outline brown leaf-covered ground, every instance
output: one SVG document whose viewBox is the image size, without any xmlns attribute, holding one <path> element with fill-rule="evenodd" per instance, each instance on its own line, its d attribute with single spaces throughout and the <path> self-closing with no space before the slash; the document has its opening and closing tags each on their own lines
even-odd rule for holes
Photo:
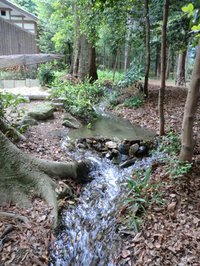
<svg viewBox="0 0 200 266">
<path fill-rule="evenodd" d="M 200 168 L 199 159 L 199 134 L 198 127 L 200 116 L 200 112 L 198 111 L 195 123 L 195 137 L 197 144 L 195 149 L 194 166 L 191 172 L 181 180 L 172 182 L 166 175 L 165 169 L 160 165 L 154 170 L 153 177 L 164 184 L 162 191 L 166 204 L 160 207 L 152 206 L 148 211 L 146 215 L 140 232 L 134 236 L 130 236 L 124 240 L 124 245 L 120 259 L 120 265 L 154 265 L 163 266 L 167 265 L 171 266 L 200 265 L 200 187 L 199 172 Z M 28 218 L 27 224 L 17 219 L 0 217 L 0 265 L 48 265 L 48 249 L 49 245 L 54 238 L 51 228 L 51 217 L 49 217 L 49 208 L 40 199 L 34 199 L 33 209 L 20 209 L 15 206 L 9 205 L 3 207 L 0 211 L 5 211 L 22 215 Z M 62 112 L 55 112 L 55 119 L 29 128 L 25 135 L 27 136 L 27 142 L 17 144 L 23 150 L 41 158 L 45 158 L 55 160 L 70 160 L 60 147 L 61 138 L 68 132 L 61 124 Z M 153 85 L 150 90 L 149 98 L 141 109 L 130 109 L 122 107 L 115 112 L 134 123 L 154 129 L 158 132 L 158 111 L 157 107 L 158 97 L 158 86 Z M 186 97 L 186 89 L 176 88 L 172 86 L 167 88 L 166 93 L 165 111 L 166 127 L 180 133 L 183 114 L 184 105 Z M 12 228 L 11 232 L 2 239 L 2 235 L 8 227 Z M 80 193 L 80 187 L 73 189 Z"/>
<path fill-rule="evenodd" d="M 152 266 L 163 266 L 167 265 L 172 266 L 200 265 L 200 163 L 199 156 L 200 152 L 199 145 L 200 138 L 199 127 L 200 112 L 198 109 L 194 126 L 194 134 L 196 142 L 194 160 L 192 169 L 186 176 L 179 180 L 171 180 L 168 176 L 165 168 L 160 165 L 153 171 L 152 179 L 155 179 L 155 182 L 163 184 L 161 191 L 162 197 L 165 202 L 164 206 L 159 207 L 153 205 L 146 211 L 140 232 L 134 236 L 130 236 L 124 240 L 124 246 L 120 258 L 120 264 L 127 265 L 141 266 L 145 265 Z M 159 123 L 158 122 L 158 110 L 157 106 L 158 98 L 158 86 L 151 87 L 149 98 L 143 107 L 135 110 L 122 107 L 115 112 L 134 123 L 154 129 L 158 132 Z M 166 89 L 165 110 L 166 128 L 181 134 L 181 127 L 187 90 L 182 88 L 178 88 L 171 86 Z"/>
</svg>

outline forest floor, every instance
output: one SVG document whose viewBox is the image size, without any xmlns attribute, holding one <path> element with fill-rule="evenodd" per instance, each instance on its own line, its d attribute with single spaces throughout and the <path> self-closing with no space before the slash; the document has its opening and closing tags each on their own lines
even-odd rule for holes
<svg viewBox="0 0 200 266">
<path fill-rule="evenodd" d="M 199 229 L 200 223 L 200 181 L 199 177 L 200 167 L 200 148 L 197 144 L 195 148 L 194 164 L 193 168 L 183 179 L 174 181 L 170 180 L 166 174 L 166 170 L 161 165 L 156 168 L 153 173 L 153 177 L 160 182 L 164 182 L 165 186 L 162 190 L 162 197 L 166 200 L 166 204 L 158 208 L 157 206 L 151 206 L 146 213 L 140 232 L 134 236 L 128 236 L 124 241 L 124 247 L 120 256 L 120 265 L 153 265 L 163 266 L 168 265 L 173 266 L 178 265 L 182 266 L 189 265 L 200 266 L 200 233 Z M 51 220 L 48 215 L 50 211 L 48 207 L 39 199 L 34 199 L 33 209 L 20 209 L 15 206 L 9 205 L 3 207 L 1 211 L 13 212 L 27 217 L 29 221 L 28 224 L 24 224 L 18 219 L 0 218 L 0 265 L 48 265 L 48 254 L 49 244 L 55 239 L 51 229 Z M 67 129 L 62 126 L 62 112 L 60 111 L 55 113 L 55 119 L 30 127 L 25 134 L 27 140 L 18 144 L 19 148 L 38 157 L 60 161 L 71 160 L 60 147 L 61 140 L 67 133 Z M 143 107 L 136 109 L 130 109 L 122 106 L 114 112 L 130 121 L 149 128 L 154 129 L 158 132 L 158 110 L 157 106 L 158 98 L 158 87 L 156 83 L 151 85 L 149 96 Z M 186 96 L 186 89 L 172 87 L 167 87 L 166 94 L 165 110 L 166 124 L 168 129 L 180 133 L 184 107 Z M 198 126 L 200 118 L 200 112 L 198 111 L 194 127 L 195 135 L 195 139 L 198 144 L 200 135 Z M 79 185 L 75 185 L 69 181 L 74 190 L 75 194 L 79 194 L 81 189 Z M 3 233 L 11 225 L 12 231 L 3 238 Z M 32 102 L 33 106 L 41 102 Z"/>
<path fill-rule="evenodd" d="M 151 205 L 148 209 L 144 216 L 140 232 L 134 236 L 130 236 L 125 239 L 124 247 L 121 254 L 121 262 L 124 265 L 144 266 L 142 265 L 155 266 L 163 266 L 167 265 L 172 266 L 184 266 L 189 265 L 196 266 L 200 265 L 200 190 L 200 145 L 199 147 L 200 133 L 199 129 L 200 123 L 200 110 L 198 109 L 195 120 L 194 129 L 194 136 L 196 143 L 193 164 L 193 168 L 183 178 L 175 180 L 170 179 L 166 169 L 162 165 L 158 165 L 154 170 L 151 178 L 156 182 L 162 185 L 160 189 L 162 198 L 165 202 L 164 206 Z M 158 93 L 159 85 L 151 83 L 149 98 L 143 106 L 137 109 L 119 108 L 114 112 L 133 123 L 138 123 L 139 125 L 153 129 L 158 133 L 159 126 L 158 117 Z M 165 121 L 167 129 L 180 134 L 187 91 L 183 88 L 177 88 L 173 86 L 168 86 L 166 91 L 165 100 Z"/>
</svg>

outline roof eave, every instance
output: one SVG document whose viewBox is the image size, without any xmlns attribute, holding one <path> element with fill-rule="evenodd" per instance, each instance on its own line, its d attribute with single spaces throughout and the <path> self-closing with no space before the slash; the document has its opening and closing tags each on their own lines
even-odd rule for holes
<svg viewBox="0 0 200 266">
<path fill-rule="evenodd" d="M 39 20 L 38 19 L 37 16 L 36 16 L 20 7 L 13 3 L 7 0 L 2 0 L 0 1 L 8 5 L 17 10 L 23 14 L 30 17 L 35 21 Z"/>
</svg>

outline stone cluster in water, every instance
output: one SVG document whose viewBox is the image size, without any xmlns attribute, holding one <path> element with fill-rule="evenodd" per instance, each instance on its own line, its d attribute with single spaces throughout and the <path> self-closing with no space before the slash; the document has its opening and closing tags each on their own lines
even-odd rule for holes
<svg viewBox="0 0 200 266">
<path fill-rule="evenodd" d="M 147 156 L 149 152 L 149 149 L 152 148 L 153 143 L 151 142 L 147 142 L 145 143 L 139 140 L 132 140 L 134 141 L 126 140 L 122 141 L 118 139 L 113 140 L 101 138 L 102 139 L 90 138 L 82 138 L 74 142 L 69 142 L 64 145 L 70 150 L 73 151 L 78 149 L 83 151 L 87 149 L 94 150 L 101 154 L 104 158 L 105 157 L 110 160 L 115 164 L 120 166 L 121 168 L 125 168 L 130 166 L 134 164 L 136 159 L 136 158 L 140 157 Z"/>
</svg>

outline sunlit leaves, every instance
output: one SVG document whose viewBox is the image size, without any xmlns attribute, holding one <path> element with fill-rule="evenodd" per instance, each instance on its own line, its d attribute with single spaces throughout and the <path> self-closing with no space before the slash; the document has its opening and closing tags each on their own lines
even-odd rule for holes
<svg viewBox="0 0 200 266">
<path fill-rule="evenodd" d="M 186 13 L 188 13 L 188 17 L 191 17 L 193 15 L 194 11 L 194 7 L 192 3 L 191 3 L 186 6 L 182 7 L 182 11 Z"/>
</svg>

